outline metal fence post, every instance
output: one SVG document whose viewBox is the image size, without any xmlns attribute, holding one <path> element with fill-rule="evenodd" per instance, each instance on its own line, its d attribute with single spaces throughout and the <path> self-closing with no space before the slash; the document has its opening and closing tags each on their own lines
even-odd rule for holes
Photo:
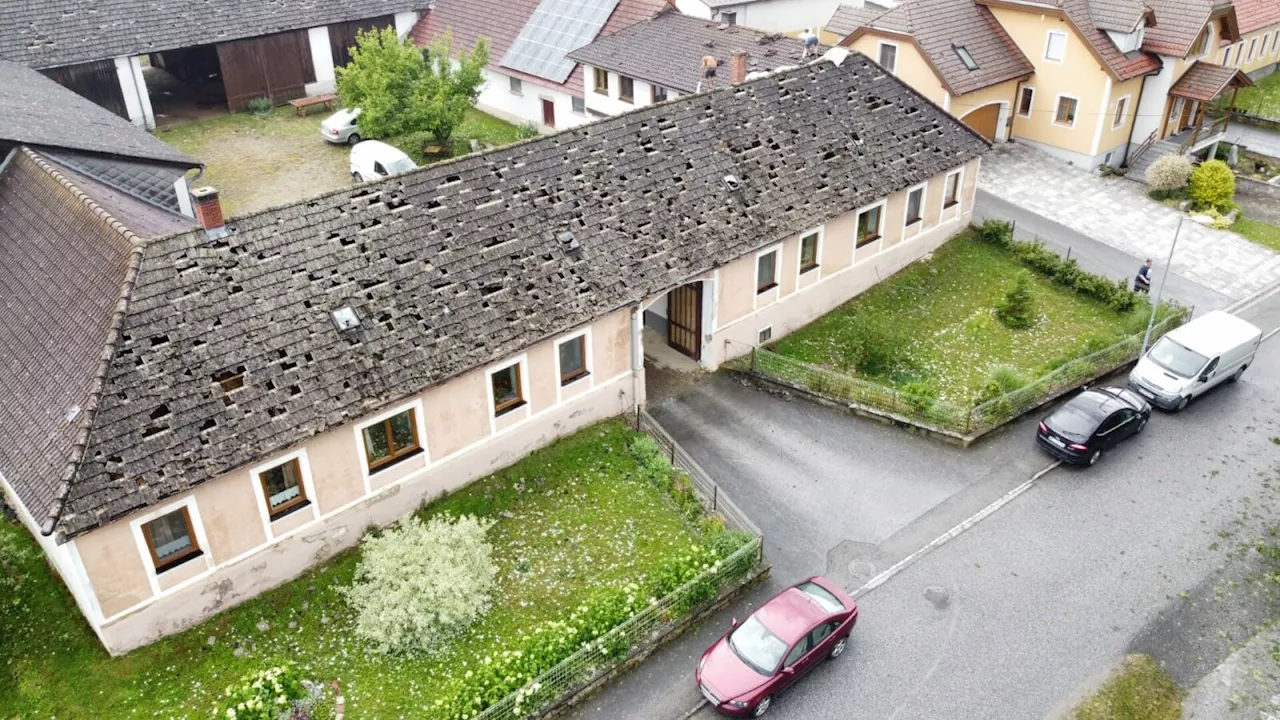
<svg viewBox="0 0 1280 720">
<path fill-rule="evenodd" d="M 757 363 L 756 352 L 757 348 L 753 346 L 751 349 L 751 366 L 750 366 L 752 374 L 755 374 L 757 370 Z"/>
<path fill-rule="evenodd" d="M 715 512 L 718 506 L 718 485 L 713 485 L 713 498 L 712 511 Z"/>
</svg>

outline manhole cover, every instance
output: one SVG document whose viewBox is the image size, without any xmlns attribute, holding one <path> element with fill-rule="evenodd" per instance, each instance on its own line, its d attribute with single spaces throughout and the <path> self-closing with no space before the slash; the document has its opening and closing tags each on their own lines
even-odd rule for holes
<svg viewBox="0 0 1280 720">
<path fill-rule="evenodd" d="M 876 568 L 873 563 L 863 560 L 855 560 L 849 564 L 850 571 L 855 579 L 860 580 L 870 579 L 876 573 Z"/>
<path fill-rule="evenodd" d="M 941 586 L 927 586 L 923 592 L 925 599 L 934 604 L 936 608 L 941 609 L 945 608 L 949 603 L 949 591 L 945 588 Z"/>
</svg>

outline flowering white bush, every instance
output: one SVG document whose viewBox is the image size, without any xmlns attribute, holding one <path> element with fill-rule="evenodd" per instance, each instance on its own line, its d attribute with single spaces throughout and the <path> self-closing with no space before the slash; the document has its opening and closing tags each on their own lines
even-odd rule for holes
<svg viewBox="0 0 1280 720">
<path fill-rule="evenodd" d="M 286 664 L 259 671 L 245 676 L 224 691 L 221 707 L 215 708 L 218 717 L 230 720 L 277 720 L 282 717 L 288 718 L 292 713 L 295 702 L 304 698 L 307 693 L 297 669 L 291 664 Z"/>
<path fill-rule="evenodd" d="M 1187 185 L 1193 169 L 1189 160 L 1177 154 L 1166 154 L 1154 161 L 1148 168 L 1146 172 L 1147 184 L 1155 190 L 1168 191 L 1179 189 Z"/>
<path fill-rule="evenodd" d="M 485 534 L 494 522 L 465 515 L 456 519 L 449 516 L 436 517 L 425 523 L 411 515 L 379 535 L 368 535 L 362 542 L 362 557 L 356 570 L 354 584 L 342 590 L 348 602 L 356 611 L 355 633 L 384 652 L 414 652 L 433 653 L 489 610 L 491 594 L 496 584 L 497 569 Z"/>
</svg>

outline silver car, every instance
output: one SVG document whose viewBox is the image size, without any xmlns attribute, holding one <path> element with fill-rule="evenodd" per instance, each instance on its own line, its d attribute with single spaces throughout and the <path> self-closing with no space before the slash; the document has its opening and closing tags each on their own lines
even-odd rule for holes
<svg viewBox="0 0 1280 720">
<path fill-rule="evenodd" d="M 358 131 L 357 120 L 363 110 L 359 108 L 349 109 L 344 108 L 334 113 L 322 122 L 320 131 L 325 140 L 331 143 L 355 145 L 363 139 Z"/>
</svg>

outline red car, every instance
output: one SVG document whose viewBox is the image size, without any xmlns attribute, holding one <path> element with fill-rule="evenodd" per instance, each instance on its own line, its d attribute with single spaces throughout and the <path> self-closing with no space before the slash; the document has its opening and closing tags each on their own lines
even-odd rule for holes
<svg viewBox="0 0 1280 720">
<path fill-rule="evenodd" d="M 821 577 L 812 577 L 779 593 L 740 624 L 735 620 L 732 628 L 704 653 L 695 672 L 695 679 L 703 695 L 719 712 L 738 717 L 760 717 L 766 713 L 779 693 L 827 658 L 835 658 L 842 654 L 858 618 L 858 608 L 853 599 L 831 581 Z"/>
</svg>

